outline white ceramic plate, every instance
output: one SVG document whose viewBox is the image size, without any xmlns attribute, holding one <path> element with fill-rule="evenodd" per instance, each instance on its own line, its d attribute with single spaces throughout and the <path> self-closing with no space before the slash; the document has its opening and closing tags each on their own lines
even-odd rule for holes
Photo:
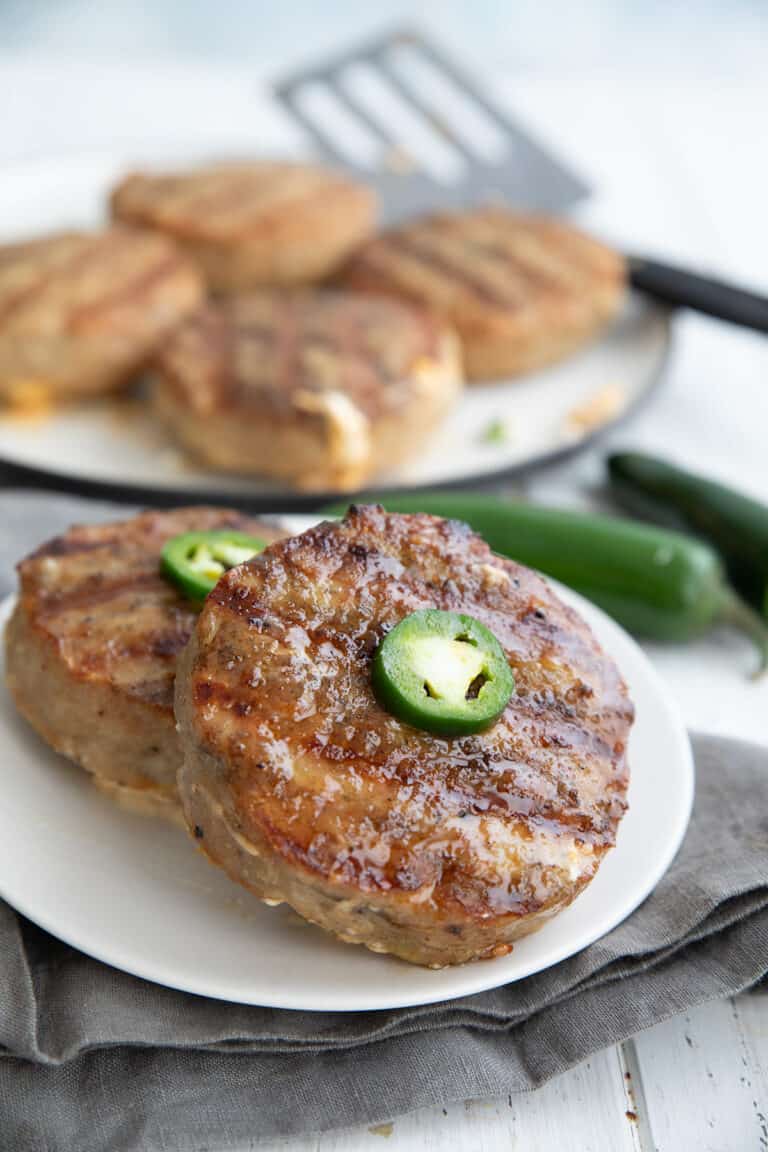
<svg viewBox="0 0 768 1152">
<path fill-rule="evenodd" d="M 669 348 L 669 316 L 665 309 L 631 294 L 622 314 L 600 341 L 554 368 L 518 380 L 468 388 L 461 403 L 419 457 L 377 482 L 377 487 L 475 483 L 516 473 L 575 451 L 632 411 L 659 379 Z M 189 463 L 143 406 L 104 401 L 53 411 L 45 419 L 0 418 L 0 461 L 41 473 L 53 480 L 109 495 L 109 489 L 131 489 L 138 498 L 152 491 L 197 496 L 202 494 L 248 496 L 251 508 L 312 506 L 312 501 L 274 483 L 256 478 L 221 476 Z M 121 174 L 142 161 L 135 153 L 62 158 L 7 168 L 0 173 L 0 241 L 64 227 L 94 226 L 103 220 L 107 192 Z M 608 388 L 612 397 L 597 427 L 576 426 L 570 415 Z M 201 159 L 200 147 L 144 156 L 146 164 Z M 507 433 L 500 443 L 487 443 L 488 427 L 501 420 Z"/>
<path fill-rule="evenodd" d="M 225 1000 L 294 1009 L 349 1011 L 392 1008 L 461 996 L 514 981 L 548 967 L 577 952 L 613 928 L 649 894 L 674 858 L 687 826 L 693 796 L 693 767 L 686 729 L 646 656 L 616 624 L 573 592 L 557 590 L 584 615 L 625 676 L 638 713 L 628 749 L 631 766 L 630 808 L 620 828 L 617 846 L 607 857 L 594 881 L 573 904 L 536 934 L 519 941 L 510 956 L 433 972 L 338 942 L 283 908 L 269 909 L 205 861 L 185 832 L 158 819 L 126 812 L 100 793 L 81 770 L 51 752 L 16 714 L 6 691 L 0 692 L 0 893 L 30 919 L 77 948 L 116 967 L 161 984 Z M 3 625 L 13 604 L 6 600 L 0 616 Z"/>
</svg>

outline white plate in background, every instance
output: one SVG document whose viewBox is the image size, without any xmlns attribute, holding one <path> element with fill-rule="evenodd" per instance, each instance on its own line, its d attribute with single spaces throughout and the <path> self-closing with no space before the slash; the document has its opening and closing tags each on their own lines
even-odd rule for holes
<svg viewBox="0 0 768 1152">
<path fill-rule="evenodd" d="M 460 404 L 418 456 L 376 482 L 375 488 L 477 483 L 516 474 L 579 449 L 633 410 L 659 380 L 669 351 L 670 316 L 663 307 L 630 293 L 622 314 L 598 341 L 557 366 L 516 380 L 468 387 Z M 335 494 L 306 497 L 276 482 L 256 478 L 223 476 L 189 462 L 143 404 L 105 400 L 52 410 L 40 418 L 0 417 L 0 462 L 32 470 L 52 484 L 98 494 L 190 496 L 247 497 L 252 511 L 279 506 L 307 507 Z M 135 150 L 131 153 L 66 157 L 5 168 L 0 174 L 0 241 L 62 228 L 95 226 L 103 222 L 108 190 L 125 171 L 142 163 Z M 597 428 L 574 428 L 571 413 L 608 389 L 619 405 Z M 206 160 L 212 153 L 198 146 L 145 153 L 143 160 L 148 166 Z M 507 435 L 500 443 L 487 442 L 488 426 L 502 420 Z"/>
</svg>

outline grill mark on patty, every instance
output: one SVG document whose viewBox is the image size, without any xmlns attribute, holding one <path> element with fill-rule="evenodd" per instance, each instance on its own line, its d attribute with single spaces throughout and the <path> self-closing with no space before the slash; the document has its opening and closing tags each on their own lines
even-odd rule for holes
<svg viewBox="0 0 768 1152">
<path fill-rule="evenodd" d="M 540 289 L 558 292 L 578 287 L 585 270 L 576 268 L 570 255 L 566 258 L 562 247 L 553 237 L 548 244 L 533 220 L 524 229 L 513 225 L 506 217 L 477 215 L 461 217 L 459 222 L 442 216 L 434 220 L 434 227 L 461 238 L 466 243 L 470 259 L 476 253 L 489 256 L 519 275 L 525 286 L 530 285 Z"/>
<path fill-rule="evenodd" d="M 127 648 L 128 653 L 132 655 L 139 655 L 146 653 L 159 659 L 176 657 L 186 645 L 195 620 L 191 616 L 183 628 L 165 629 L 159 629 L 148 632 L 140 643 L 135 643 Z"/>
<path fill-rule="evenodd" d="M 235 394 L 234 355 L 234 330 L 226 321 L 225 313 L 215 310 L 209 305 L 205 305 L 183 321 L 174 334 L 169 337 L 155 359 L 155 368 L 164 381 L 174 390 L 181 400 L 194 406 L 198 400 L 197 375 L 191 377 L 186 368 L 189 360 L 194 360 L 196 369 L 201 366 L 206 377 L 210 393 L 224 402 Z"/>
<path fill-rule="evenodd" d="M 347 185 L 318 170 L 288 168 L 244 172 L 221 169 L 201 177 L 179 175 L 173 185 L 163 185 L 163 177 L 141 176 L 142 185 L 136 199 L 129 186 L 119 191 L 116 199 L 119 214 L 138 219 L 151 226 L 162 225 L 183 236 L 204 236 L 209 230 L 216 231 L 218 223 L 234 219 L 242 232 L 286 210 L 301 210 L 304 204 L 347 189 Z"/>
<path fill-rule="evenodd" d="M 44 558 L 72 558 L 81 553 L 85 556 L 100 550 L 113 559 L 117 556 L 128 565 L 140 565 L 143 571 L 150 562 L 149 556 L 159 555 L 164 543 L 169 537 L 169 532 L 147 530 L 138 537 L 125 537 L 124 522 L 108 522 L 95 528 L 81 525 L 74 526 L 68 531 L 42 544 L 16 566 L 19 570 L 33 560 Z M 252 521 L 243 514 L 233 512 L 215 520 L 216 529 L 234 528 L 247 530 Z M 180 520 L 179 534 L 189 529 Z"/>
<path fill-rule="evenodd" d="M 365 415 L 373 417 L 400 397 L 398 386 L 405 383 L 418 362 L 440 357 L 441 326 L 424 312 L 381 297 L 373 301 L 326 291 L 309 294 L 298 292 L 261 293 L 220 304 L 218 313 L 207 307 L 182 324 L 156 360 L 159 373 L 180 398 L 201 412 L 224 406 L 263 404 L 287 411 L 302 411 L 291 402 L 298 392 L 326 393 L 338 391 L 350 398 Z M 313 350 L 325 353 L 327 362 L 313 365 L 308 358 Z M 390 334 L 396 351 L 381 338 L 380 333 Z M 407 388 L 402 389 L 402 401 L 407 403 Z M 383 348 L 371 339 L 374 331 Z"/>
<path fill-rule="evenodd" d="M 539 287 L 561 293 L 590 287 L 590 281 L 586 269 L 576 267 L 570 257 L 566 259 L 563 251 L 542 242 L 542 238 L 532 232 L 521 245 L 521 238 L 513 234 L 509 235 L 501 234 L 494 242 L 501 257 L 520 271 L 528 281 Z"/>
<path fill-rule="evenodd" d="M 79 662 L 88 666 L 92 670 L 103 670 L 116 660 L 123 661 L 139 661 L 150 659 L 176 663 L 174 659 L 185 646 L 194 626 L 194 618 L 191 612 L 186 626 L 183 630 L 172 633 L 159 628 L 144 631 L 139 629 L 136 634 L 125 638 L 117 636 L 110 645 L 108 652 L 103 648 L 81 654 Z M 173 669 L 169 669 L 169 675 L 173 675 Z"/>
<path fill-rule="evenodd" d="M 497 243 L 479 246 L 482 253 L 494 260 L 504 269 L 516 275 L 521 283 L 521 291 L 527 291 L 531 288 L 542 294 L 548 293 L 561 294 L 567 287 L 562 278 L 557 276 L 554 271 L 545 271 L 526 260 L 522 253 L 515 252 L 511 248 L 497 242 Z"/>
<path fill-rule="evenodd" d="M 139 270 L 122 284 L 114 284 L 98 299 L 72 310 L 69 317 L 69 326 L 74 331 L 88 326 L 112 309 L 135 303 L 141 299 L 142 295 L 174 273 L 184 269 L 184 264 L 177 254 L 172 253 L 163 256 L 159 254 L 153 265 Z"/>
<path fill-rule="evenodd" d="M 200 188 L 190 183 L 176 188 L 169 199 L 161 191 L 137 207 L 145 222 L 151 225 L 162 224 L 181 236 L 202 236 L 211 228 L 215 229 L 217 222 L 230 219 L 233 213 L 241 218 L 239 222 L 242 228 L 246 223 L 242 209 L 248 203 L 257 217 L 269 210 L 258 195 L 254 198 L 254 182 L 250 176 L 217 180 L 215 187 Z M 130 214 L 132 210 L 130 204 L 126 210 Z M 280 190 L 285 203 L 284 190 Z"/>
<path fill-rule="evenodd" d="M 75 658 L 68 661 L 75 675 L 112 681 L 114 669 L 135 662 L 136 666 L 150 669 L 146 674 L 115 680 L 115 686 L 121 691 L 150 700 L 154 703 L 172 710 L 176 660 L 179 653 L 185 646 L 194 627 L 194 619 L 191 615 L 186 630 L 176 638 L 160 635 L 158 629 L 144 634 L 139 630 L 134 638 L 122 641 L 118 638 L 114 643 L 94 649 L 79 646 Z"/>
<path fill-rule="evenodd" d="M 277 220 L 285 213 L 300 213 L 308 209 L 319 212 L 326 201 L 332 207 L 340 196 L 349 199 L 350 194 L 358 195 L 363 191 L 361 187 L 323 176 L 313 184 L 308 183 L 306 187 L 296 191 L 284 189 L 270 197 L 270 202 L 262 207 L 255 205 L 253 211 L 249 212 L 242 225 L 244 230 L 263 223 L 268 225 Z"/>
<path fill-rule="evenodd" d="M 365 398 L 370 392 L 394 382 L 392 377 L 387 373 L 377 357 L 373 355 L 365 325 L 362 315 L 351 309 L 347 315 L 337 313 L 334 334 L 338 359 L 347 369 L 347 378 L 341 382 L 343 387 L 353 395 Z"/>
<path fill-rule="evenodd" d="M 79 535 L 76 529 L 71 532 L 52 539 L 42 545 L 16 567 L 19 568 L 30 560 L 38 558 L 56 558 L 73 557 L 80 554 L 86 555 L 95 551 L 111 549 L 119 544 L 119 535 L 89 539 Z"/>
<path fill-rule="evenodd" d="M 625 275 L 621 258 L 597 241 L 543 217 L 519 216 L 500 209 L 480 209 L 461 214 L 431 216 L 373 240 L 348 262 L 346 276 L 351 285 L 379 292 L 399 292 L 430 303 L 438 311 L 452 315 L 460 331 L 472 332 L 472 316 L 462 317 L 461 309 L 473 301 L 513 315 L 523 307 L 550 313 L 563 324 L 596 323 L 615 303 Z M 449 298 L 437 277 L 465 290 L 465 300 Z"/>
<path fill-rule="evenodd" d="M 197 704 L 219 707 L 231 712 L 240 718 L 246 718 L 251 713 L 251 706 L 248 700 L 250 689 L 247 685 L 226 684 L 214 679 L 209 679 L 195 684 L 193 692 L 193 698 Z"/>
<path fill-rule="evenodd" d="M 156 709 L 166 712 L 173 719 L 174 676 L 170 674 L 164 680 L 148 679 L 133 682 L 123 688 L 129 695 Z"/>
<path fill-rule="evenodd" d="M 208 599 L 212 599 L 225 611 L 237 617 L 262 617 L 264 607 L 261 601 L 257 590 L 249 591 L 247 587 L 239 588 L 235 594 L 228 590 L 221 589 L 221 580 L 210 593 Z"/>
<path fill-rule="evenodd" d="M 508 784 L 495 782 L 492 790 L 482 788 L 483 772 L 478 772 L 476 788 L 458 783 L 443 796 L 437 787 L 432 798 L 440 813 L 439 823 L 449 818 L 464 818 L 468 816 L 510 816 L 531 829 L 547 828 L 554 836 L 564 837 L 576 832 L 586 843 L 599 844 L 606 833 L 605 818 L 601 814 L 579 810 L 580 797 L 574 788 L 564 790 L 545 762 L 538 768 L 536 777 L 540 788 L 556 791 L 556 798 L 543 792 L 537 795 L 530 783 L 526 791 L 513 781 Z M 306 755 L 316 757 L 320 766 L 324 758 L 335 764 L 343 764 L 355 780 L 366 777 L 365 764 L 372 764 L 377 770 L 381 767 L 370 754 L 338 748 L 331 743 L 309 739 L 304 748 Z M 217 703 L 216 691 L 209 695 L 204 691 L 197 703 Z M 221 701 L 229 699 L 224 690 Z M 392 818 L 397 821 L 399 817 L 395 813 Z M 320 767 L 317 778 L 323 775 Z M 621 800 L 622 809 L 627 805 Z"/>
<path fill-rule="evenodd" d="M 480 301 L 498 308 L 505 308 L 511 306 L 507 295 L 493 288 L 477 275 L 468 264 L 456 261 L 443 253 L 439 253 L 424 247 L 417 236 L 405 234 L 390 234 L 381 241 L 382 250 L 400 251 L 415 259 L 423 266 L 435 272 L 444 274 L 460 285 Z M 365 263 L 365 253 L 362 258 Z"/>
<path fill-rule="evenodd" d="M 616 253 L 600 242 L 576 230 L 563 226 L 552 220 L 544 219 L 538 221 L 538 234 L 549 253 L 553 252 L 570 267 L 582 273 L 586 281 L 592 282 L 601 281 L 607 276 L 612 280 L 617 276 L 623 277 L 623 263 Z"/>
<path fill-rule="evenodd" d="M 36 297 L 40 297 L 52 285 L 88 271 L 91 266 L 100 266 L 104 258 L 105 250 L 108 246 L 99 240 L 90 238 L 81 240 L 82 246 L 67 259 L 59 263 L 52 259 L 50 250 L 37 256 L 37 262 L 42 262 L 39 273 L 34 281 L 8 300 L 0 300 L 0 330 L 14 313 L 34 303 Z M 32 256 L 26 258 L 30 264 L 34 264 L 35 260 Z M 45 242 L 40 241 L 40 248 L 43 249 Z M 20 258 L 23 263 L 25 258 L 20 253 Z"/>
<path fill-rule="evenodd" d="M 204 213 L 211 217 L 229 215 L 232 209 L 241 205 L 243 197 L 252 198 L 257 187 L 251 175 L 239 173 L 221 173 L 210 180 L 207 186 L 195 183 L 193 179 L 185 181 L 181 176 L 179 185 L 175 191 L 177 203 L 175 210 L 168 204 L 168 213 L 181 223 L 194 220 Z M 161 193 L 156 200 L 162 209 L 164 198 Z M 150 219 L 155 205 L 150 201 L 148 206 Z"/>
<path fill-rule="evenodd" d="M 271 319 L 256 321 L 249 318 L 245 323 L 236 323 L 233 338 L 252 339 L 274 349 L 280 366 L 277 375 L 280 391 L 289 395 L 301 388 L 310 388 L 319 392 L 325 391 L 325 381 L 319 380 L 303 367 L 301 354 L 313 348 L 324 348 L 333 360 L 336 377 L 335 385 L 354 396 L 375 392 L 379 386 L 394 382 L 396 378 L 389 374 L 370 345 L 368 332 L 369 322 L 353 301 L 347 302 L 352 306 L 328 309 L 327 325 L 323 331 L 311 331 L 307 323 L 313 316 L 307 313 L 306 302 L 298 296 L 286 301 L 283 309 L 278 305 L 273 311 Z"/>
<path fill-rule="evenodd" d="M 118 576 L 108 579 L 98 574 L 89 577 L 70 591 L 50 594 L 44 597 L 45 616 L 52 617 L 81 609 L 89 609 L 99 606 L 103 606 L 113 600 L 128 593 L 162 589 L 167 591 L 169 587 L 158 572 L 131 572 L 130 574 Z"/>
<path fill-rule="evenodd" d="M 149 660 L 159 660 L 161 665 L 153 679 L 161 677 L 170 684 L 175 670 L 167 665 L 172 653 L 166 652 L 159 656 L 152 642 L 152 632 L 146 637 L 138 633 L 136 638 L 110 638 L 104 646 L 85 648 L 80 637 L 74 638 L 81 641 L 77 656 L 77 668 L 91 674 L 99 672 L 106 672 L 115 666 L 127 665 L 130 661 L 140 664 Z M 141 679 L 137 679 L 126 683 L 134 684 L 141 683 Z M 190 619 L 189 628 L 190 634 L 194 622 Z M 184 647 L 185 639 L 179 647 Z"/>
<path fill-rule="evenodd" d="M 344 190 L 345 186 L 334 181 L 319 181 L 315 183 L 308 182 L 304 188 L 290 187 L 291 182 L 284 183 L 280 187 L 276 181 L 273 187 L 259 189 L 259 195 L 252 199 L 248 194 L 252 190 L 248 187 L 238 206 L 238 195 L 230 194 L 218 208 L 218 213 L 222 218 L 227 216 L 227 207 L 231 210 L 241 207 L 241 211 L 235 214 L 240 230 L 246 232 L 252 227 L 262 224 L 268 224 L 271 218 L 279 217 L 282 213 L 300 211 L 314 201 L 319 201 Z"/>
<path fill-rule="evenodd" d="M 536 286 L 534 278 L 529 279 L 521 268 L 515 266 L 498 247 L 477 242 L 464 216 L 457 219 L 440 217 L 430 219 L 426 227 L 412 229 L 410 236 L 429 254 L 433 253 L 461 272 L 466 268 L 472 278 L 484 286 L 486 291 L 495 294 L 505 307 L 516 307 L 530 292 L 531 286 Z"/>
<path fill-rule="evenodd" d="M 277 372 L 277 380 L 289 394 L 296 388 L 298 374 L 299 320 L 297 298 L 291 298 L 286 304 L 275 326 L 273 339 L 278 367 Z"/>
<path fill-rule="evenodd" d="M 159 572 L 159 556 L 165 536 L 155 541 L 146 540 L 147 552 L 157 554 L 156 566 L 143 552 L 126 551 L 123 558 L 128 571 L 112 575 L 101 573 L 88 573 L 72 588 L 63 592 L 44 590 L 41 599 L 45 606 L 45 615 L 52 618 L 76 610 L 103 606 L 128 594 L 150 591 L 162 593 L 162 599 L 171 602 L 178 600 L 192 612 L 191 606 Z M 111 562 L 115 561 L 113 546 L 120 548 L 123 543 L 118 531 L 115 536 L 86 547 L 78 546 L 69 551 L 65 537 L 56 540 L 34 555 L 44 558 L 49 555 L 72 558 L 81 552 L 88 553 L 105 548 Z M 249 519 L 236 514 L 216 523 L 216 529 L 230 528 L 248 530 L 254 525 Z M 55 547 L 55 552 L 46 550 Z"/>
<path fill-rule="evenodd" d="M 321 332 L 312 331 L 307 323 L 312 317 L 306 313 L 303 301 L 295 299 L 283 315 L 277 314 L 269 334 L 271 343 L 277 347 L 280 366 L 277 377 L 280 392 L 289 398 L 299 391 L 306 390 L 319 394 L 337 389 L 347 394 L 368 413 L 376 409 L 381 394 L 378 390 L 392 381 L 368 341 L 365 317 L 355 313 L 354 306 L 346 310 L 329 308 L 325 330 Z M 312 371 L 306 364 L 306 358 L 313 349 L 323 349 L 330 359 L 330 380 Z"/>
</svg>

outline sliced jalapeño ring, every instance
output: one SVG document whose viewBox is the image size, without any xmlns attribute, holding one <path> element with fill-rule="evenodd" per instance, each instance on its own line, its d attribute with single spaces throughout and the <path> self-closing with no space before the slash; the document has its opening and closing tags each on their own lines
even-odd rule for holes
<svg viewBox="0 0 768 1152">
<path fill-rule="evenodd" d="M 161 570 L 189 599 L 197 603 L 202 602 L 226 571 L 243 563 L 264 549 L 268 542 L 241 532 L 226 530 L 190 532 L 176 536 L 167 541 L 161 552 Z"/>
<path fill-rule="evenodd" d="M 372 687 L 381 705 L 399 719 L 417 728 L 443 736 L 459 736 L 483 731 L 500 717 L 514 691 L 514 677 L 500 643 L 491 631 L 472 616 L 450 611 L 426 609 L 410 614 L 393 627 L 377 647 L 372 664 Z"/>
</svg>

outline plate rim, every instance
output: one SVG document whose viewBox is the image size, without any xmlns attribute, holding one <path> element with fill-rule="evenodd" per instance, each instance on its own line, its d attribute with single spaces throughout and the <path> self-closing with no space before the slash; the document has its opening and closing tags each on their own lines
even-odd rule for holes
<svg viewBox="0 0 768 1152">
<path fill-rule="evenodd" d="M 585 603 L 587 622 L 592 628 L 591 613 L 631 644 L 658 703 L 666 712 L 674 730 L 677 747 L 677 761 L 682 802 L 675 830 L 629 903 L 598 918 L 587 928 L 553 958 L 545 958 L 517 976 L 493 979 L 493 963 L 502 964 L 504 960 L 469 963 L 441 970 L 460 974 L 465 977 L 456 991 L 436 990 L 434 995 L 418 990 L 385 999 L 375 996 L 369 1002 L 329 1003 L 311 992 L 303 997 L 264 996 L 234 999 L 225 988 L 195 987 L 183 978 L 175 980 L 154 964 L 116 959 L 115 952 L 79 938 L 50 917 L 7 895 L 5 878 L 0 874 L 0 897 L 27 919 L 60 940 L 81 952 L 120 971 L 178 991 L 224 1002 L 295 1011 L 346 1012 L 392 1010 L 448 1001 L 514 983 L 543 971 L 576 955 L 624 922 L 654 890 L 676 857 L 688 829 L 694 800 L 695 772 L 691 742 L 678 706 L 665 690 L 663 680 L 647 655 L 627 632 L 603 611 L 576 592 L 550 579 L 554 591 L 581 612 Z M 13 592 L 0 601 L 0 628 L 4 628 L 18 596 Z M 5 692 L 12 708 L 13 704 L 6 687 Z"/>
</svg>

